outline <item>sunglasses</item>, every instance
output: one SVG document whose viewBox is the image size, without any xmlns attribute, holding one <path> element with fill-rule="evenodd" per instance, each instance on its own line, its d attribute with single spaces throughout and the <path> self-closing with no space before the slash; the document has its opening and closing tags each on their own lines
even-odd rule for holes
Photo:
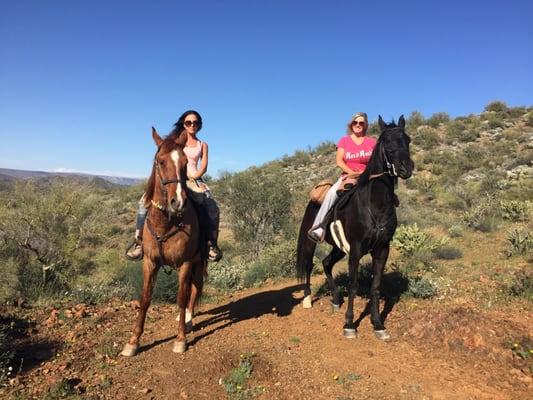
<svg viewBox="0 0 533 400">
<path fill-rule="evenodd" d="M 187 127 L 195 126 L 199 126 L 199 122 L 197 121 L 185 121 L 184 124 Z"/>
<path fill-rule="evenodd" d="M 354 121 L 353 120 L 352 125 L 359 126 L 365 126 L 365 122 L 363 121 Z"/>
</svg>

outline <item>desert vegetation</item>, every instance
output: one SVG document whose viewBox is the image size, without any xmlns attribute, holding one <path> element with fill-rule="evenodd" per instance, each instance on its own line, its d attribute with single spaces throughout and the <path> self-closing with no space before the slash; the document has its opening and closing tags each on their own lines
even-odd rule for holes
<svg viewBox="0 0 533 400">
<path fill-rule="evenodd" d="M 460 297 L 484 307 L 506 308 L 518 303 L 530 306 L 533 299 L 533 219 L 533 107 L 509 107 L 499 100 L 487 104 L 482 114 L 456 117 L 440 112 L 426 117 L 416 110 L 408 116 L 407 129 L 412 138 L 412 154 L 416 166 L 414 176 L 399 187 L 399 224 L 387 270 L 404 278 L 408 285 L 400 294 L 405 297 L 450 299 Z M 15 348 L 8 344 L 24 333 L 23 325 L 16 317 L 16 307 L 47 307 L 60 304 L 101 305 L 113 299 L 131 300 L 136 297 L 141 283 L 139 263 L 126 262 L 122 254 L 132 239 L 137 201 L 143 190 L 142 185 L 127 187 L 104 185 L 99 181 L 78 182 L 63 178 L 43 181 L 21 181 L 1 185 L 0 197 L 0 300 L 2 307 L 0 334 L 0 383 L 5 384 L 17 371 Z M 298 225 L 307 201 L 310 188 L 320 180 L 336 178 L 333 143 L 326 142 L 239 173 L 225 173 L 209 182 L 222 210 L 221 246 L 225 254 L 223 261 L 210 266 L 206 294 L 209 298 L 293 276 Z M 159 273 L 154 300 L 161 302 L 175 302 L 176 275 Z M 246 380 L 251 372 L 253 356 L 246 356 L 240 362 L 235 373 L 224 380 L 224 388 L 229 393 Z M 321 273 L 319 259 L 326 249 L 319 245 L 316 271 Z M 519 343 L 512 351 L 531 351 Z"/>
</svg>

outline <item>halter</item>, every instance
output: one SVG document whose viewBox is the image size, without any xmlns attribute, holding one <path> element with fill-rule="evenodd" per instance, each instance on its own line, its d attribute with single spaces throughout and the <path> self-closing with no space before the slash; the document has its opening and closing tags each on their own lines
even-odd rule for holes
<svg viewBox="0 0 533 400">
<path fill-rule="evenodd" d="M 387 171 L 383 172 L 393 177 L 398 177 L 398 175 L 395 168 L 395 165 L 388 160 L 387 154 L 385 150 L 385 147 L 382 143 L 381 147 L 383 159 L 384 159 L 386 167 L 387 167 Z"/>
</svg>

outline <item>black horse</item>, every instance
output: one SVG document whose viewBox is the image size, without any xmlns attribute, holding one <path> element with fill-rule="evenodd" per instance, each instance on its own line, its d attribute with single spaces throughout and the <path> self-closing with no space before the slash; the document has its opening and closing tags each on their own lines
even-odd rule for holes
<svg viewBox="0 0 533 400">
<path fill-rule="evenodd" d="M 378 339 L 386 340 L 390 338 L 380 317 L 379 310 L 380 287 L 382 275 L 389 253 L 390 244 L 397 226 L 397 220 L 395 206 L 396 197 L 394 191 L 398 178 L 407 179 L 412 175 L 414 164 L 410 157 L 409 147 L 410 139 L 405 130 L 405 121 L 402 114 L 397 125 L 393 122 L 387 125 L 379 115 L 379 125 L 381 133 L 365 171 L 361 175 L 356 186 L 350 191 L 343 195 L 333 209 L 331 222 L 327 231 L 326 240 L 333 248 L 329 255 L 323 260 L 323 267 L 332 295 L 332 306 L 337 310 L 343 301 L 343 295 L 335 283 L 332 274 L 333 265 L 349 253 L 349 271 L 348 304 L 345 316 L 344 336 L 354 338 L 356 334 L 356 327 L 354 323 L 353 301 L 357 291 L 359 263 L 360 258 L 367 253 L 371 253 L 373 275 L 370 296 L 371 321 Z M 303 304 L 304 308 L 311 308 L 311 299 L 310 278 L 313 265 L 313 255 L 317 245 L 306 236 L 319 209 L 319 204 L 311 201 L 308 205 L 300 228 L 297 251 L 297 276 L 301 281 L 305 280 L 304 300 Z"/>
</svg>

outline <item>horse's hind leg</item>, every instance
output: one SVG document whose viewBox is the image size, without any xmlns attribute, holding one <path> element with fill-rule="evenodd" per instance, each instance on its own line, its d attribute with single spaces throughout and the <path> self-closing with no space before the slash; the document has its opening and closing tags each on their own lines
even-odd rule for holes
<svg viewBox="0 0 533 400">
<path fill-rule="evenodd" d="M 151 302 L 152 295 L 154 284 L 158 269 L 152 261 L 145 257 L 143 260 L 143 289 L 140 300 L 140 308 L 137 315 L 137 319 L 133 330 L 133 334 L 122 350 L 121 355 L 129 357 L 129 356 L 133 356 L 137 353 L 139 346 L 139 341 L 144 329 L 145 320 L 147 311 Z"/>
<path fill-rule="evenodd" d="M 179 321 L 178 322 L 178 333 L 174 343 L 172 351 L 176 353 L 184 353 L 187 347 L 186 336 L 186 307 L 191 291 L 191 282 L 192 262 L 186 262 L 179 268 L 178 275 L 179 279 L 178 300 Z"/>
<path fill-rule="evenodd" d="M 338 311 L 343 302 L 343 296 L 341 290 L 337 286 L 332 275 L 333 266 L 346 255 L 346 254 L 336 247 L 333 248 L 329 255 L 322 261 L 323 265 L 324 272 L 332 295 L 331 303 L 334 311 Z"/>
<path fill-rule="evenodd" d="M 373 277 L 370 296 L 371 316 L 371 321 L 373 325 L 376 337 L 382 340 L 387 340 L 391 338 L 385 328 L 379 312 L 380 288 L 383 271 L 389 254 L 389 247 L 388 245 L 371 253 L 372 257 Z"/>
</svg>

